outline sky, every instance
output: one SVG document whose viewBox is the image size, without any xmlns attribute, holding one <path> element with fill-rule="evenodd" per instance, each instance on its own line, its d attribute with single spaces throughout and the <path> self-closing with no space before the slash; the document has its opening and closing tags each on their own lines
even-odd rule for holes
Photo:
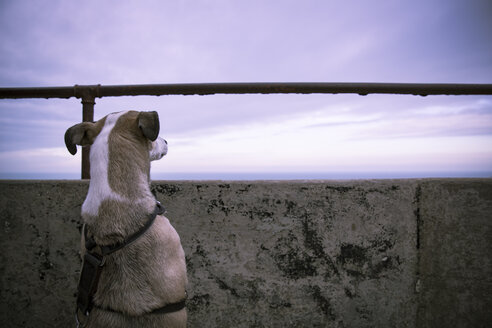
<svg viewBox="0 0 492 328">
<path fill-rule="evenodd" d="M 0 0 L 0 87 L 70 86 L 88 84 L 116 85 L 125 84 L 225 82 L 391 82 L 414 83 L 492 83 L 492 2 L 488 0 L 415 0 L 411 1 L 323 0 L 285 1 L 266 0 L 82 1 Z M 206 96 L 114 97 L 96 99 L 95 119 L 120 110 L 156 110 L 160 115 L 161 135 L 169 144 L 169 155 L 152 165 L 152 177 L 209 177 L 213 174 L 266 173 L 261 177 L 274 178 L 280 174 L 295 173 L 295 177 L 342 177 L 369 177 L 456 176 L 492 176 L 492 96 L 320 95 L 210 95 Z M 66 129 L 81 121 L 80 99 L 40 99 L 0 100 L 0 177 L 78 177 L 80 170 L 80 151 L 74 157 L 66 150 L 63 139 Z"/>
</svg>

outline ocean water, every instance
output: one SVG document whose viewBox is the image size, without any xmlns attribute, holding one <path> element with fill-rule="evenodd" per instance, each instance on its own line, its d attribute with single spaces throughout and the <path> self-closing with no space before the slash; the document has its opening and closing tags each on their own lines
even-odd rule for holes
<svg viewBox="0 0 492 328">
<path fill-rule="evenodd" d="M 341 180 L 364 179 L 397 179 L 420 178 L 492 178 L 492 171 L 483 171 L 479 172 L 233 172 L 205 172 L 160 173 L 162 172 L 151 173 L 151 180 L 314 180 Z M 0 179 L 55 180 L 75 180 L 80 179 L 80 172 L 64 173 L 35 173 L 31 172 L 7 173 L 0 172 Z"/>
</svg>

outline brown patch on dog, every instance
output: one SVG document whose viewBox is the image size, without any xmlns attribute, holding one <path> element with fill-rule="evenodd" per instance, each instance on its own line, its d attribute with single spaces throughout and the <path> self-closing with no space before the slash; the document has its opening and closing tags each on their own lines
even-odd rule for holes
<svg viewBox="0 0 492 328">
<path fill-rule="evenodd" d="M 138 120 L 139 112 L 133 111 L 129 112 L 119 117 L 108 138 L 109 161 L 108 166 L 108 182 L 111 189 L 126 197 L 131 200 L 140 198 L 142 194 L 142 187 L 148 188 L 150 169 L 149 151 L 151 145 L 149 140 L 145 137 L 138 124 Z M 127 177 L 123 181 L 121 177 Z M 147 186 L 142 186 L 142 184 L 147 184 Z"/>
<path fill-rule="evenodd" d="M 96 122 L 83 122 L 75 125 L 66 130 L 65 137 L 65 143 L 67 148 L 72 155 L 75 155 L 77 151 L 76 146 L 77 145 L 85 146 L 92 145 L 98 135 L 101 131 L 105 123 L 106 117 L 105 117 Z"/>
<path fill-rule="evenodd" d="M 98 245 L 108 245 L 123 242 L 126 237 L 136 232 L 145 224 L 147 217 L 145 214 L 147 210 L 136 204 L 125 203 L 114 200 L 106 199 L 99 204 L 98 217 L 86 216 L 86 223 L 90 223 L 89 228 L 89 233 L 91 234 Z"/>
</svg>

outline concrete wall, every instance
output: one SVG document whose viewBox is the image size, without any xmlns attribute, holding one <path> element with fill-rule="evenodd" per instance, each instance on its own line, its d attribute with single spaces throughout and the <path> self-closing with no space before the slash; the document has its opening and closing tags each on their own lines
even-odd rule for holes
<svg viewBox="0 0 492 328">
<path fill-rule="evenodd" d="M 189 276 L 189 327 L 486 327 L 492 320 L 492 248 L 492 179 L 447 179 L 441 180 L 418 180 L 263 182 L 154 182 L 153 191 L 168 210 L 167 215 L 179 233 L 186 253 Z M 87 181 L 1 181 L 0 186 L 0 321 L 3 327 L 72 327 L 76 287 L 80 265 L 79 256 L 80 208 L 88 188 Z"/>
</svg>

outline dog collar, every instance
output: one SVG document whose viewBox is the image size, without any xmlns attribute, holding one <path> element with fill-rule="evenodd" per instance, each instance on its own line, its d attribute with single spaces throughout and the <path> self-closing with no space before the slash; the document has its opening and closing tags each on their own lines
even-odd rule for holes
<svg viewBox="0 0 492 328">
<path fill-rule="evenodd" d="M 157 200 L 153 213 L 150 215 L 148 220 L 142 228 L 133 234 L 128 237 L 123 241 L 119 243 L 108 245 L 99 246 L 101 251 L 101 255 L 104 257 L 112 253 L 117 251 L 122 248 L 129 245 L 135 241 L 139 238 L 151 227 L 154 222 L 157 215 L 163 215 L 166 211 L 163 205 Z M 97 245 L 92 237 L 88 237 L 87 232 L 87 227 L 88 226 L 84 225 L 84 236 L 86 241 L 85 243 L 85 247 L 87 251 L 92 251 Z"/>
</svg>

